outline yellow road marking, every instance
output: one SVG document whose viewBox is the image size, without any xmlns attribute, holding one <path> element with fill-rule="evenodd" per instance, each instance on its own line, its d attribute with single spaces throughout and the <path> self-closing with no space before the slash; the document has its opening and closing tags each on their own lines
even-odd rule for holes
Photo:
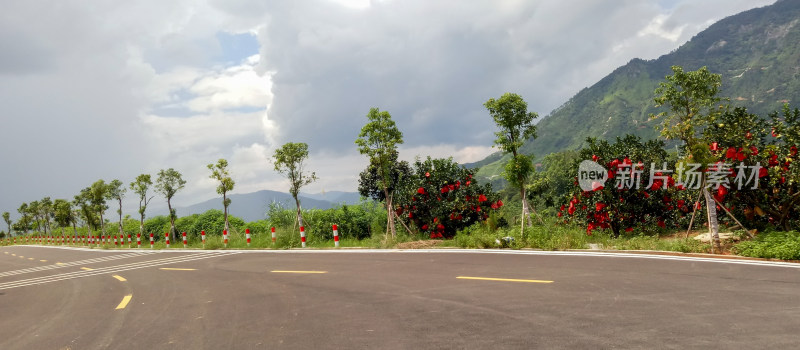
<svg viewBox="0 0 800 350">
<path fill-rule="evenodd" d="M 16 256 L 16 254 L 12 254 L 12 256 Z"/>
<path fill-rule="evenodd" d="M 64 265 L 64 263 L 58 262 L 55 263 L 58 265 Z"/>
<path fill-rule="evenodd" d="M 40 260 L 40 262 L 47 262 L 47 260 Z"/>
<path fill-rule="evenodd" d="M 121 276 L 117 275 L 113 275 L 111 276 L 118 280 L 123 282 L 127 280 Z"/>
<path fill-rule="evenodd" d="M 86 267 L 81 267 L 82 270 L 90 271 L 95 270 L 87 267 Z"/>
<path fill-rule="evenodd" d="M 179 271 L 194 271 L 197 269 L 187 268 L 160 268 L 160 270 L 164 270 Z"/>
<path fill-rule="evenodd" d="M 6 254 L 10 254 L 8 252 L 4 252 Z"/>
<path fill-rule="evenodd" d="M 28 260 L 34 260 L 34 258 L 28 258 Z"/>
<path fill-rule="evenodd" d="M 123 309 L 125 308 L 130 301 L 132 297 L 132 295 L 126 295 L 122 300 L 118 306 L 117 305 L 116 310 Z"/>
<path fill-rule="evenodd" d="M 518 279 L 514 279 L 496 278 L 478 277 L 458 276 L 457 279 L 480 280 L 495 281 L 516 282 L 539 283 L 552 283 L 555 281 L 544 280 L 540 280 Z"/>
<path fill-rule="evenodd" d="M 328 272 L 326 271 L 298 271 L 280 270 L 273 270 L 272 273 L 288 273 L 307 274 L 323 274 Z"/>
<path fill-rule="evenodd" d="M 26 258 L 23 256 L 19 256 L 19 258 Z"/>
</svg>

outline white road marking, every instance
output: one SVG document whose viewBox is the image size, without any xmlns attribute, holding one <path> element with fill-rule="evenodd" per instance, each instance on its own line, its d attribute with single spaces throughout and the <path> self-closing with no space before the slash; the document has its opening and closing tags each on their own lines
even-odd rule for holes
<svg viewBox="0 0 800 350">
<path fill-rule="evenodd" d="M 152 252 L 138 252 L 134 253 L 129 253 L 117 255 L 89 259 L 66 263 L 57 262 L 56 264 L 36 267 L 0 273 L 0 277 L 4 277 L 28 273 L 48 270 L 74 266 L 83 265 L 100 262 L 111 261 L 121 259 L 144 256 L 146 255 L 153 254 Z M 42 261 L 46 263 L 46 260 Z"/>
<path fill-rule="evenodd" d="M 0 283 L 0 290 L 29 286 L 59 281 L 93 276 L 98 275 L 151 267 L 191 261 L 211 258 L 236 254 L 236 252 L 232 252 L 218 251 L 219 252 L 189 254 L 180 256 L 173 256 L 166 258 L 146 261 L 114 266 L 100 268 L 90 271 L 80 271 L 40 277 L 23 280 Z"/>
</svg>

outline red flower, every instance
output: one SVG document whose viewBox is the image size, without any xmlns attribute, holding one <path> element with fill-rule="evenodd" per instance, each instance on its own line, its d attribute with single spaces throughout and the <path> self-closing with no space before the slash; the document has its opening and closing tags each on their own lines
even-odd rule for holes
<svg viewBox="0 0 800 350">
<path fill-rule="evenodd" d="M 717 194 L 720 196 L 724 196 L 728 193 L 728 189 L 726 187 L 722 186 L 720 186 L 717 191 Z"/>
<path fill-rule="evenodd" d="M 428 172 L 426 172 L 425 175 L 425 177 L 430 177 L 430 173 Z"/>
<path fill-rule="evenodd" d="M 413 218 L 413 213 L 409 213 L 408 216 L 408 218 Z"/>
<path fill-rule="evenodd" d="M 498 200 L 497 203 L 498 208 L 503 206 L 504 205 L 502 201 L 503 200 Z M 563 208 L 563 205 L 562 206 Z"/>
<path fill-rule="evenodd" d="M 574 203 L 570 203 L 570 205 L 568 211 L 569 215 L 573 215 L 576 209 Z"/>
<path fill-rule="evenodd" d="M 739 149 L 739 151 L 737 151 L 736 156 L 737 160 L 740 161 L 740 162 L 745 160 L 746 159 L 746 155 L 742 152 L 742 149 Z"/>
<path fill-rule="evenodd" d="M 497 205 L 496 203 L 492 203 L 490 207 L 495 210 L 498 209 Z"/>
<path fill-rule="evenodd" d="M 632 232 L 634 229 L 631 227 L 629 227 L 625 229 L 625 232 Z"/>
<path fill-rule="evenodd" d="M 733 147 L 729 147 L 726 152 L 725 157 L 729 159 L 732 159 L 736 157 L 736 149 Z"/>
<path fill-rule="evenodd" d="M 649 198 L 650 197 L 649 193 L 645 192 L 643 192 L 645 198 Z"/>
<path fill-rule="evenodd" d="M 466 185 L 465 183 L 466 186 L 470 186 L 471 182 L 472 181 L 466 181 Z"/>
<path fill-rule="evenodd" d="M 421 194 L 425 194 L 425 189 L 423 187 L 419 187 L 421 188 L 418 188 L 417 193 Z"/>
<path fill-rule="evenodd" d="M 796 156 L 798 152 L 798 148 L 795 146 L 791 146 L 790 150 L 791 154 L 792 157 Z"/>
<path fill-rule="evenodd" d="M 425 224 L 420 228 L 424 231 L 426 231 L 428 229 L 428 225 L 426 224 Z"/>
<path fill-rule="evenodd" d="M 597 155 L 592 155 L 592 160 L 596 162 L 599 158 Z"/>
<path fill-rule="evenodd" d="M 443 231 L 445 229 L 444 224 L 443 226 L 440 222 L 440 224 L 437 224 L 437 230 L 439 231 Z"/>
<path fill-rule="evenodd" d="M 745 138 L 749 140 L 750 139 L 752 138 L 752 133 L 748 131 L 745 136 Z"/>
<path fill-rule="evenodd" d="M 659 227 L 664 228 L 665 226 L 665 222 L 663 220 L 659 220 L 657 224 Z"/>
<path fill-rule="evenodd" d="M 750 146 L 750 150 L 752 155 L 755 156 L 759 154 L 759 152 L 756 146 Z"/>
<path fill-rule="evenodd" d="M 563 215 L 563 212 L 558 212 L 557 216 L 560 217 L 564 216 Z"/>
<path fill-rule="evenodd" d="M 701 208 L 701 201 L 700 203 L 699 201 L 695 203 L 695 208 L 698 210 L 702 209 Z"/>
<path fill-rule="evenodd" d="M 710 150 L 713 151 L 717 151 L 719 150 L 719 146 L 718 142 L 712 142 L 710 146 Z"/>
<path fill-rule="evenodd" d="M 768 170 L 766 168 L 762 167 L 760 168 L 759 169 L 759 178 L 762 178 L 768 176 Z"/>
<path fill-rule="evenodd" d="M 678 200 L 676 204 L 677 204 L 679 208 L 680 208 L 684 207 L 685 203 L 685 201 L 683 200 Z"/>
<path fill-rule="evenodd" d="M 483 202 L 487 201 L 487 197 L 485 195 L 481 194 L 480 194 L 478 198 L 479 203 L 480 202 Z"/>
<path fill-rule="evenodd" d="M 601 211 L 605 206 L 606 208 L 606 204 L 599 202 L 597 202 L 596 205 L 596 211 Z"/>
<path fill-rule="evenodd" d="M 448 193 L 449 192 L 449 188 L 450 187 L 446 186 L 442 188 L 441 189 L 441 193 L 444 194 Z"/>
</svg>

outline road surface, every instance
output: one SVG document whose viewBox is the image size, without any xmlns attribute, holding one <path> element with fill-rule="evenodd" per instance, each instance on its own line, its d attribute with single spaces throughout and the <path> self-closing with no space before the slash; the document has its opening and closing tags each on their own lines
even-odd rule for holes
<svg viewBox="0 0 800 350">
<path fill-rule="evenodd" d="M 0 247 L 0 349 L 359 349 L 636 348 L 796 349 L 800 343 L 800 264 L 734 261 L 626 254 L 514 251 L 388 251 L 361 250 L 333 251 L 188 251 L 110 250 L 23 246 Z"/>
</svg>

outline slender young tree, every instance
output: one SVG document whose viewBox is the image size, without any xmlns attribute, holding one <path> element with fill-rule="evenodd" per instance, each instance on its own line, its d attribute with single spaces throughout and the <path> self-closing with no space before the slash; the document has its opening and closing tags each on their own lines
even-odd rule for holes
<svg viewBox="0 0 800 350">
<path fill-rule="evenodd" d="M 98 227 L 97 218 L 91 202 L 92 192 L 91 186 L 81 190 L 79 194 L 74 196 L 73 205 L 78 209 L 79 215 L 76 217 L 82 219 L 86 225 L 87 233 L 89 235 L 94 235 L 93 228 L 95 231 Z"/>
<path fill-rule="evenodd" d="M 224 227 L 226 231 L 229 229 L 228 214 L 228 208 L 231 202 L 231 201 L 227 196 L 227 192 L 232 191 L 234 187 L 235 183 L 231 177 L 227 168 L 229 163 L 224 159 L 219 159 L 216 164 L 207 164 L 208 169 L 212 171 L 210 178 L 218 181 L 219 183 L 216 189 L 217 193 L 223 195 L 224 217 L 225 222 Z"/>
<path fill-rule="evenodd" d="M 24 232 L 27 236 L 30 224 L 31 219 L 29 213 L 29 205 L 23 202 L 17 210 L 21 216 L 19 220 L 17 220 L 17 224 Z"/>
<path fill-rule="evenodd" d="M 687 152 L 693 163 L 700 163 L 704 171 L 711 157 L 706 143 L 700 133 L 710 125 L 714 120 L 726 107 L 722 99 L 717 96 L 721 83 L 721 75 L 711 73 L 705 66 L 696 71 L 685 72 L 681 66 L 672 66 L 673 75 L 665 76 L 666 81 L 660 83 L 656 91 L 654 100 L 656 107 L 666 106 L 668 110 L 656 115 L 651 115 L 651 119 L 662 119 L 661 135 L 668 139 L 676 139 L 682 141 Z M 717 252 L 721 252 L 721 246 L 718 233 L 719 229 L 716 210 L 716 203 L 708 192 L 706 179 L 707 173 L 702 171 L 702 194 L 705 198 L 710 234 Z"/>
<path fill-rule="evenodd" d="M 108 185 L 106 184 L 104 180 L 100 179 L 93 183 L 89 188 L 89 202 L 91 203 L 92 207 L 99 217 L 99 222 L 101 234 L 105 236 L 104 214 L 108 207 L 107 202 L 110 198 Z"/>
<path fill-rule="evenodd" d="M 301 204 L 298 196 L 301 188 L 317 180 L 317 178 L 314 172 L 308 173 L 304 168 L 304 162 L 309 156 L 307 143 L 294 143 L 290 142 L 285 144 L 280 148 L 275 150 L 273 157 L 274 170 L 285 176 L 290 182 L 290 193 L 294 198 L 296 205 L 297 213 L 296 213 L 299 226 L 303 226 Z"/>
<path fill-rule="evenodd" d="M 12 221 L 10 218 L 10 213 L 8 212 L 3 212 L 2 216 L 8 228 L 8 235 L 11 236 L 12 225 Z"/>
<path fill-rule="evenodd" d="M 171 203 L 172 197 L 180 190 L 184 188 L 186 181 L 182 179 L 182 174 L 172 168 L 166 170 L 162 169 L 159 172 L 155 187 L 156 191 L 164 196 L 167 200 L 170 217 L 170 232 L 171 240 L 175 241 L 175 221 L 177 217 L 175 209 L 172 208 Z"/>
<path fill-rule="evenodd" d="M 56 223 L 61 229 L 61 235 L 64 236 L 64 228 L 68 226 L 74 222 L 74 218 L 72 208 L 72 204 L 68 201 L 64 199 L 57 199 L 53 202 L 54 214 L 54 219 Z"/>
<path fill-rule="evenodd" d="M 370 163 L 376 167 L 380 178 L 385 197 L 385 203 L 387 211 L 389 229 L 393 238 L 396 236 L 395 223 L 395 211 L 392 204 L 392 198 L 389 193 L 389 188 L 393 186 L 391 173 L 395 162 L 393 156 L 397 151 L 397 145 L 403 144 L 403 136 L 392 119 L 390 113 L 386 111 L 381 111 L 377 108 L 371 108 L 367 115 L 368 123 L 362 128 L 358 137 L 355 141 L 360 153 L 366 155 L 370 158 Z"/>
<path fill-rule="evenodd" d="M 534 112 L 528 112 L 526 102 L 516 93 L 506 93 L 498 99 L 491 98 L 484 104 L 500 130 L 495 132 L 496 138 L 494 142 L 503 152 L 511 154 L 511 158 L 506 165 L 504 175 L 508 182 L 519 191 L 522 202 L 522 227 L 524 227 L 526 218 L 529 227 L 531 225 L 530 216 L 530 208 L 526 196 L 526 183 L 534 170 L 531 157 L 519 152 L 519 149 L 527 139 L 536 137 L 536 128 L 533 122 L 539 115 Z"/>
<path fill-rule="evenodd" d="M 118 222 L 119 230 L 119 234 L 124 235 L 122 215 L 122 201 L 124 197 L 127 190 L 123 183 L 119 180 L 116 179 L 111 181 L 108 185 L 108 193 L 110 198 L 116 200 L 118 203 L 118 208 L 117 212 L 119 217 L 119 224 Z"/>
<path fill-rule="evenodd" d="M 139 233 L 143 235 L 144 231 L 143 226 L 144 224 L 146 208 L 149 202 L 153 197 L 147 198 L 147 192 L 152 184 L 151 175 L 149 174 L 141 174 L 136 177 L 134 182 L 130 183 L 130 189 L 139 196 L 139 209 L 138 211 L 140 215 L 140 228 Z"/>
</svg>

